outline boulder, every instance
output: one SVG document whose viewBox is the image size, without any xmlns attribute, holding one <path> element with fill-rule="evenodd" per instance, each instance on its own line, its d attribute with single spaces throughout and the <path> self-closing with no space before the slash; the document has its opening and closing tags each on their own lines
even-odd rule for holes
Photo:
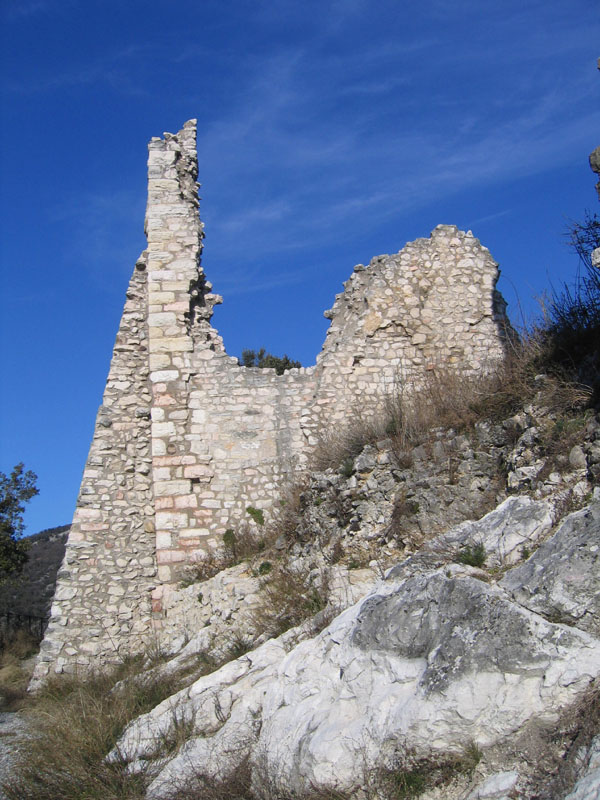
<svg viewBox="0 0 600 800">
<path fill-rule="evenodd" d="M 184 725 L 189 738 L 179 750 L 154 765 L 158 772 L 147 797 L 164 798 L 178 782 L 198 773 L 223 774 L 250 758 L 256 781 L 267 775 L 275 790 L 284 793 L 316 786 L 350 790 L 362 784 L 366 764 L 400 762 L 408 752 L 412 758 L 440 763 L 467 750 L 474 743 L 482 749 L 509 742 L 533 720 L 552 725 L 564 710 L 579 700 L 600 672 L 600 640 L 592 635 L 593 625 L 571 604 L 569 613 L 585 630 L 547 618 L 530 600 L 544 598 L 544 591 L 525 591 L 529 579 L 553 598 L 553 586 L 561 585 L 564 596 L 574 595 L 576 584 L 569 567 L 574 563 L 580 586 L 591 587 L 597 568 L 593 541 L 597 531 L 597 505 L 570 516 L 529 561 L 510 570 L 499 584 L 491 583 L 483 571 L 457 565 L 434 565 L 428 570 L 395 569 L 368 594 L 341 614 L 320 635 L 297 642 L 301 632 L 292 630 L 202 678 L 130 724 L 118 744 L 118 752 L 137 770 L 157 753 L 157 742 L 168 740 Z M 542 527 L 548 526 L 547 506 L 530 502 L 528 516 L 521 498 L 512 498 L 500 512 L 468 525 L 468 536 L 491 543 L 491 529 L 496 531 L 496 551 L 509 556 L 523 536 L 533 536 L 532 515 Z M 515 776 L 508 772 L 481 782 L 473 797 L 500 797 Z M 514 525 L 506 525 L 507 509 Z"/>
<path fill-rule="evenodd" d="M 596 636 L 600 636 L 600 502 L 594 502 L 587 508 L 568 516 L 554 535 L 540 546 L 527 561 L 508 572 L 500 585 L 521 605 L 553 621 L 575 626 Z"/>
</svg>

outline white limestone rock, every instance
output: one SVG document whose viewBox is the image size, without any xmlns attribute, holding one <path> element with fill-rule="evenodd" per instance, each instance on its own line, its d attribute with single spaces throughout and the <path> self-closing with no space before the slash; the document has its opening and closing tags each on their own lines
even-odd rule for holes
<svg viewBox="0 0 600 800">
<path fill-rule="evenodd" d="M 511 566 L 521 560 L 524 548 L 532 549 L 552 528 L 554 517 L 552 503 L 545 501 L 537 501 L 525 496 L 507 498 L 495 509 L 477 521 L 467 521 L 459 524 L 444 534 L 428 542 L 419 553 L 392 568 L 387 573 L 388 578 L 406 577 L 417 572 L 426 572 L 451 560 L 464 548 L 482 545 L 485 551 L 485 567 Z"/>
<path fill-rule="evenodd" d="M 442 756 L 461 751 L 474 741 L 483 748 L 507 738 L 534 716 L 551 722 L 560 708 L 571 703 L 600 671 L 600 642 L 583 633 L 550 623 L 510 602 L 502 590 L 471 578 L 446 578 L 443 569 L 384 587 L 338 617 L 316 640 L 301 643 L 279 666 L 276 680 L 269 685 L 263 704 L 263 724 L 257 746 L 269 773 L 277 775 L 282 788 L 321 785 L 349 788 L 360 781 L 359 766 L 362 759 L 375 760 L 399 742 L 420 756 Z"/>
<path fill-rule="evenodd" d="M 571 792 L 567 794 L 563 800 L 600 800 L 600 734 L 593 739 L 590 747 L 587 759 L 587 764 L 583 774 L 577 781 Z"/>
<path fill-rule="evenodd" d="M 412 573 L 391 574 L 359 602 L 342 613 L 319 636 L 301 642 L 287 652 L 298 632 L 289 632 L 194 683 L 130 725 L 117 746 L 133 767 L 156 752 L 156 742 L 184 722 L 194 733 L 181 750 L 163 764 L 149 791 L 149 798 L 160 798 L 193 771 L 228 771 L 249 755 L 258 780 L 265 771 L 281 793 L 317 786 L 351 789 L 361 784 L 363 766 L 410 751 L 417 757 L 442 759 L 465 750 L 473 741 L 482 749 L 508 741 L 532 719 L 551 724 L 565 708 L 577 700 L 600 673 L 600 640 L 585 631 L 555 623 L 516 602 L 504 585 L 491 585 L 462 570 L 445 566 Z M 504 777 L 491 776 L 473 797 L 504 797 Z M 582 531 L 582 518 L 594 521 L 593 513 L 572 515 L 560 529 Z M 509 527 L 497 524 L 499 544 L 506 542 Z M 536 503 L 529 509 L 543 521 L 547 509 Z M 487 537 L 491 526 L 489 516 L 482 521 L 479 535 Z M 505 519 L 507 509 L 525 507 L 512 502 L 494 519 Z M 553 553 L 568 538 L 557 533 Z M 581 560 L 579 570 L 590 569 L 591 561 Z M 475 522 L 468 535 L 477 535 Z"/>
<path fill-rule="evenodd" d="M 506 772 L 495 773 L 487 778 L 469 794 L 466 800 L 510 800 L 510 794 L 515 787 L 519 777 L 517 771 L 504 771 Z"/>
<path fill-rule="evenodd" d="M 573 625 L 600 638 L 600 502 L 594 502 L 588 507 L 567 517 L 554 536 L 542 544 L 536 552 L 523 564 L 507 573 L 501 584 L 519 604 L 547 618 Z"/>
</svg>

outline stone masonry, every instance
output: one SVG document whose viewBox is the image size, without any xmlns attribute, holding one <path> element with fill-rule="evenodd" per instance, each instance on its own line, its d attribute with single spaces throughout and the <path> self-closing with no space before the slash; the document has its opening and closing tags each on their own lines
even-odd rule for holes
<svg viewBox="0 0 600 800">
<path fill-rule="evenodd" d="M 176 580 L 183 565 L 201 557 L 220 542 L 224 530 L 249 519 L 245 509 L 250 505 L 269 513 L 286 478 L 305 467 L 321 432 L 348 426 L 355 414 L 374 409 L 401 384 L 415 388 L 426 372 L 442 366 L 476 372 L 503 357 L 507 326 L 504 301 L 495 288 L 499 273 L 496 262 L 475 237 L 452 226 L 439 225 L 428 238 L 409 243 L 398 254 L 375 257 L 368 266 L 358 265 L 326 315 L 332 322 L 315 366 L 290 370 L 279 377 L 273 369 L 245 368 L 225 352 L 221 338 L 211 324 L 213 307 L 222 301 L 205 277 L 200 261 L 204 233 L 198 212 L 196 138 L 196 120 L 190 120 L 179 133 L 152 139 L 149 146 L 146 228 L 148 246 L 135 265 L 77 505 L 48 628 L 33 679 L 38 682 L 52 669 L 58 672 L 110 661 L 148 645 L 161 622 L 163 590 Z"/>
</svg>

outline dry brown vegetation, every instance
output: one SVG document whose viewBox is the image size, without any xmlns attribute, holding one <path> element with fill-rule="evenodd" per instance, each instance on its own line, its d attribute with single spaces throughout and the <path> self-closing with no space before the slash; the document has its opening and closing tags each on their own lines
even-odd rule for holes
<svg viewBox="0 0 600 800">
<path fill-rule="evenodd" d="M 555 359 L 555 338 L 549 326 L 524 331 L 520 340 L 509 342 L 507 357 L 503 362 L 491 365 L 481 374 L 470 374 L 440 366 L 428 371 L 416 390 L 409 389 L 399 380 L 396 389 L 382 401 L 378 409 L 366 416 L 357 410 L 346 428 L 323 436 L 314 454 L 315 468 L 320 469 L 344 467 L 369 443 L 389 438 L 399 466 L 410 466 L 410 449 L 431 441 L 434 430 L 453 429 L 458 432 L 469 432 L 481 421 L 500 422 L 515 413 L 526 404 L 533 401 L 555 415 L 569 415 L 590 405 L 593 401 L 598 374 L 588 385 L 578 381 L 575 368 L 570 370 Z"/>
<path fill-rule="evenodd" d="M 223 535 L 223 540 L 220 548 L 208 552 L 202 559 L 183 567 L 180 578 L 182 585 L 186 586 L 207 580 L 213 577 L 223 570 L 250 559 L 266 550 L 272 545 L 273 539 L 277 534 L 272 527 L 268 525 L 257 527 L 242 523 L 234 529 L 228 529 Z"/>
<path fill-rule="evenodd" d="M 276 565 L 264 580 L 261 593 L 262 601 L 253 611 L 252 620 L 256 629 L 270 636 L 277 636 L 289 629 L 326 610 L 328 605 L 329 583 L 327 570 L 323 569 L 316 575 L 293 568 L 284 562 Z M 323 626 L 324 618 L 319 622 Z"/>
<path fill-rule="evenodd" d="M 0 650 L 0 710 L 7 711 L 16 711 L 22 706 L 27 695 L 27 687 L 30 677 L 30 672 L 24 664 L 25 660 L 30 658 L 38 651 L 39 641 L 25 630 L 19 630 L 6 637 Z"/>
<path fill-rule="evenodd" d="M 176 679 L 151 675 L 143 680 L 130 680 L 142 667 L 141 659 L 130 659 L 113 670 L 84 676 L 55 676 L 29 701 L 23 712 L 30 732 L 21 745 L 13 775 L 2 788 L 9 800 L 121 800 L 142 800 L 146 783 L 145 776 L 131 774 L 122 760 L 108 763 L 105 758 L 129 721 L 151 709 L 176 689 Z"/>
</svg>

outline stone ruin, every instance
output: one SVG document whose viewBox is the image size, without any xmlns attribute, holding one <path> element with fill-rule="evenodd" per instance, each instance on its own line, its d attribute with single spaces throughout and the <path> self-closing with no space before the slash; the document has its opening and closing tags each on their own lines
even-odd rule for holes
<svg viewBox="0 0 600 800">
<path fill-rule="evenodd" d="M 221 338 L 211 323 L 213 307 L 220 303 L 200 264 L 204 234 L 198 211 L 196 120 L 189 120 L 180 131 L 149 142 L 148 199 L 145 224 L 148 246 L 136 263 L 129 286 L 101 406 L 99 410 L 46 635 L 33 679 L 40 681 L 52 669 L 59 672 L 110 661 L 148 645 L 163 621 L 162 595 L 166 587 L 176 582 L 182 568 L 221 543 L 223 532 L 246 519 L 249 505 L 269 513 L 287 479 L 307 467 L 321 431 L 347 427 L 358 407 L 375 409 L 401 383 L 415 388 L 426 372 L 443 364 L 475 373 L 503 357 L 507 330 L 506 304 L 496 289 L 498 265 L 471 232 L 440 224 L 429 237 L 407 244 L 399 253 L 375 257 L 368 266 L 357 265 L 326 316 L 332 322 L 315 366 L 293 369 L 277 376 L 274 369 L 245 368 L 226 352 Z"/>
</svg>

